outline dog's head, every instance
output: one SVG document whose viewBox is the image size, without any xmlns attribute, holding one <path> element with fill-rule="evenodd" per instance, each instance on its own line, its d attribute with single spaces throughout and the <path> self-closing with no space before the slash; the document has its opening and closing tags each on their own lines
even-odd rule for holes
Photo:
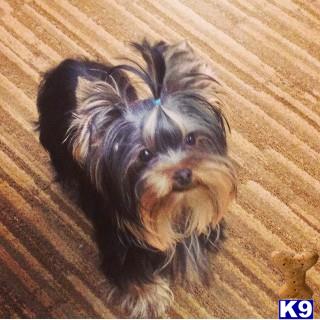
<svg viewBox="0 0 320 320">
<path fill-rule="evenodd" d="M 219 97 L 220 86 L 209 67 L 196 57 L 190 46 L 185 42 L 172 46 L 161 43 L 151 47 L 146 41 L 141 44 L 134 44 L 146 62 L 147 68 L 143 69 L 137 65 L 122 65 L 112 68 L 105 82 L 79 78 L 77 97 L 79 106 L 70 127 L 69 134 L 74 158 L 87 169 L 94 184 L 114 208 L 116 213 L 114 218 L 120 228 L 127 230 L 139 243 L 164 251 L 170 249 L 179 241 L 188 236 L 205 233 L 217 225 L 236 193 L 236 174 L 227 153 L 225 120 L 221 110 L 223 105 Z M 152 91 L 153 98 L 141 100 L 133 98 L 127 94 L 130 84 L 119 85 L 122 72 L 132 72 L 143 80 Z"/>
</svg>

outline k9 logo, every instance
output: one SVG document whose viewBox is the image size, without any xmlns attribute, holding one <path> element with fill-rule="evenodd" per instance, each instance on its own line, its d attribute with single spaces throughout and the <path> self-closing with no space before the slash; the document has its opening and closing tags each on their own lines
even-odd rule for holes
<svg viewBox="0 0 320 320">
<path fill-rule="evenodd" d="M 279 319 L 313 319 L 313 300 L 279 300 L 278 309 L 279 307 Z"/>
</svg>

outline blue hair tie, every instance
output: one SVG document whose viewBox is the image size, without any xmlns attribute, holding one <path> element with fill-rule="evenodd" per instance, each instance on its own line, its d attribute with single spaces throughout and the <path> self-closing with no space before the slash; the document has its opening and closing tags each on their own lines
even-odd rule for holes
<svg viewBox="0 0 320 320">
<path fill-rule="evenodd" d="M 158 99 L 154 99 L 153 101 L 155 106 L 160 106 L 161 104 L 161 100 L 159 97 Z"/>
</svg>

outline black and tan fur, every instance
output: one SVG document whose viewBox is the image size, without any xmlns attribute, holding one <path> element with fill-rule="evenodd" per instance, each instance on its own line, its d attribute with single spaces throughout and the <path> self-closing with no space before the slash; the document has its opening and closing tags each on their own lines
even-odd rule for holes
<svg viewBox="0 0 320 320">
<path fill-rule="evenodd" d="M 162 42 L 152 45 L 143 40 L 142 44 L 132 44 L 145 60 L 146 69 L 134 63 L 127 65 L 112 66 L 82 59 L 76 60 L 68 59 L 45 74 L 40 86 L 37 103 L 39 114 L 40 143 L 48 150 L 54 167 L 61 181 L 76 190 L 83 208 L 93 221 L 101 254 L 103 271 L 113 285 L 109 298 L 120 302 L 120 307 L 132 317 L 158 316 L 164 313 L 172 301 L 173 296 L 168 283 L 177 279 L 196 280 L 206 280 L 208 276 L 208 250 L 216 245 L 220 232 L 219 223 L 236 193 L 236 174 L 228 154 L 223 106 L 219 93 L 221 88 L 210 67 L 197 57 L 186 41 L 172 46 Z M 152 98 L 140 99 L 127 74 L 132 74 L 140 78 L 151 91 Z"/>
</svg>

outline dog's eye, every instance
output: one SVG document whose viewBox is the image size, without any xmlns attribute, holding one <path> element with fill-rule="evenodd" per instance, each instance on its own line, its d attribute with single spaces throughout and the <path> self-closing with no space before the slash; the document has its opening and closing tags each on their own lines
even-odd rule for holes
<svg viewBox="0 0 320 320">
<path fill-rule="evenodd" d="M 186 144 L 191 145 L 195 145 L 196 141 L 196 139 L 194 133 L 189 133 L 186 137 L 185 139 L 186 143 Z"/>
<path fill-rule="evenodd" d="M 144 149 L 140 151 L 139 156 L 140 160 L 144 162 L 147 162 L 151 160 L 153 156 L 152 152 L 148 149 Z"/>
</svg>

